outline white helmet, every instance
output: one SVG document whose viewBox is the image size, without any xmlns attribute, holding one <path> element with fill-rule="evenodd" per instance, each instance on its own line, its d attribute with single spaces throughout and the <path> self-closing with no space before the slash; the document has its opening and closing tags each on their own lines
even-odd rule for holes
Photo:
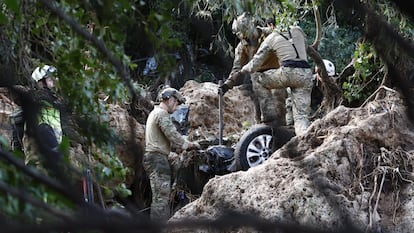
<svg viewBox="0 0 414 233">
<path fill-rule="evenodd" d="M 335 66 L 331 61 L 324 59 L 323 60 L 328 76 L 335 76 L 336 72 L 335 70 Z"/>
<path fill-rule="evenodd" d="M 50 76 L 54 74 L 57 70 L 54 66 L 46 65 L 45 65 L 41 68 L 42 67 L 37 67 L 33 72 L 31 76 L 33 80 L 35 80 L 37 82 L 41 80 L 47 76 Z"/>
</svg>

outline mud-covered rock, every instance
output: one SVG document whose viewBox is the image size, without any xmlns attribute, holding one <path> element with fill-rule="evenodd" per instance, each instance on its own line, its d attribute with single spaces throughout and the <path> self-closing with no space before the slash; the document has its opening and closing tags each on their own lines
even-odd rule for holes
<svg viewBox="0 0 414 233">
<path fill-rule="evenodd" d="M 125 166 L 131 169 L 131 172 L 127 175 L 126 183 L 128 187 L 134 182 L 135 172 L 141 167 L 142 158 L 145 146 L 145 132 L 144 125 L 138 123 L 133 117 L 128 114 L 127 110 L 119 105 L 110 104 L 108 112 L 109 112 L 109 126 L 113 129 L 120 139 L 118 144 L 116 147 L 116 154 Z"/>
<path fill-rule="evenodd" d="M 11 95 L 9 91 L 5 88 L 0 88 L 0 133 L 8 144 L 7 147 L 10 146 L 12 135 L 12 125 L 10 124 L 10 120 L 9 118 L 13 111 L 18 110 L 18 106 L 13 100 L 10 95 Z"/>
<path fill-rule="evenodd" d="M 190 106 L 190 111 L 189 115 L 190 127 L 188 138 L 199 142 L 202 147 L 202 151 L 185 151 L 179 154 L 171 153 L 169 157 L 174 169 L 175 175 L 175 183 L 173 188 L 174 194 L 180 195 L 184 192 L 188 200 L 193 200 L 199 197 L 204 186 L 207 182 L 214 174 L 207 173 L 200 170 L 198 166 L 205 166 L 207 161 L 205 150 L 210 146 L 219 144 L 219 104 L 218 85 L 214 83 L 208 82 L 201 83 L 190 80 L 179 90 L 187 99 L 186 103 Z M 250 126 L 255 123 L 254 116 L 254 106 L 249 96 L 245 96 L 239 87 L 235 87 L 227 92 L 223 98 L 222 112 L 223 114 L 223 143 L 230 147 L 236 143 L 243 133 Z"/>
<path fill-rule="evenodd" d="M 410 232 L 414 229 L 412 208 L 413 204 L 413 162 L 414 130 L 405 113 L 405 107 L 398 93 L 394 91 L 382 91 L 384 97 L 375 100 L 360 108 L 339 107 L 320 120 L 315 121 L 304 135 L 294 138 L 277 151 L 263 164 L 251 169 L 213 178 L 207 183 L 200 198 L 182 208 L 169 221 L 173 223 L 182 220 L 204 218 L 212 220 L 217 219 L 228 210 L 252 214 L 272 222 L 278 221 L 295 226 L 306 226 L 322 230 L 358 229 L 362 231 L 369 230 L 375 232 Z M 212 229 L 186 229 L 190 232 L 261 232 L 250 228 Z M 185 229 L 174 229 L 173 232 L 183 232 Z M 244 222 L 239 222 L 239 226 L 244 226 Z"/>
<path fill-rule="evenodd" d="M 190 116 L 189 118 L 191 127 L 189 137 L 191 138 L 198 139 L 219 138 L 219 104 L 218 85 L 211 82 L 207 82 L 199 83 L 190 79 L 179 91 L 185 96 L 190 107 Z M 249 97 L 244 95 L 240 89 L 236 87 L 228 91 L 223 97 L 223 136 L 228 137 L 236 135 L 239 135 L 250 126 L 255 123 L 254 117 L 255 111 L 253 103 Z"/>
</svg>

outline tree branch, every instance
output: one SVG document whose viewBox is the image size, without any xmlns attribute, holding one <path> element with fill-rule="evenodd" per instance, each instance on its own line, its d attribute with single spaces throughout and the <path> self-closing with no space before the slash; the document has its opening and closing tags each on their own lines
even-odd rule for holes
<svg viewBox="0 0 414 233">
<path fill-rule="evenodd" d="M 318 50 L 322 35 L 322 26 L 320 14 L 319 9 L 315 0 L 312 0 L 313 7 L 314 13 L 315 22 L 316 26 L 316 32 L 315 39 L 312 45 L 310 46 L 316 50 Z"/>
<path fill-rule="evenodd" d="M 81 198 L 74 194 L 73 190 L 68 190 L 68 187 L 57 182 L 53 179 L 44 175 L 25 165 L 24 162 L 19 159 L 18 160 L 15 156 L 0 149 L 0 158 L 1 158 L 13 165 L 20 170 L 25 174 L 29 176 L 35 180 L 55 190 L 70 199 L 76 203 L 80 203 L 84 201 Z"/>
<path fill-rule="evenodd" d="M 136 92 L 131 79 L 128 71 L 122 62 L 122 61 L 117 58 L 106 46 L 105 42 L 92 35 L 87 29 L 83 27 L 73 18 L 69 16 L 56 5 L 59 4 L 55 1 L 47 0 L 40 0 L 50 11 L 56 15 L 65 22 L 77 33 L 96 46 L 99 51 L 108 59 L 110 63 L 114 65 L 118 72 L 120 73 L 122 81 L 126 84 L 132 96 L 132 99 L 137 101 L 145 106 L 151 106 L 151 103 Z"/>
<path fill-rule="evenodd" d="M 342 91 L 333 81 L 333 80 L 329 78 L 324 64 L 321 56 L 312 46 L 308 46 L 307 51 L 308 55 L 313 59 L 317 66 L 320 72 L 321 80 L 322 78 L 323 91 L 324 97 L 321 106 L 316 115 L 322 116 L 329 112 L 341 104 L 343 100 L 343 96 Z"/>
</svg>

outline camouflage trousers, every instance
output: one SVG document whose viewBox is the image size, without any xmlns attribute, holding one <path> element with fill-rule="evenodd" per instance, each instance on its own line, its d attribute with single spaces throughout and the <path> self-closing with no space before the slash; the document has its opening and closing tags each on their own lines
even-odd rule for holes
<svg viewBox="0 0 414 233">
<path fill-rule="evenodd" d="M 289 87 L 285 89 L 287 90 L 286 106 L 286 118 L 285 116 L 286 121 L 286 125 L 293 125 L 293 120 L 292 103 L 292 95 L 290 87 Z"/>
<path fill-rule="evenodd" d="M 285 118 L 285 114 L 286 110 L 285 105 L 285 101 L 287 94 L 285 90 L 281 89 L 275 89 L 271 90 L 271 97 L 268 97 L 273 100 L 270 104 L 272 105 L 268 107 L 276 110 L 269 112 L 263 114 L 260 106 L 260 102 L 259 97 L 255 91 L 254 86 L 253 87 L 252 94 L 251 98 L 255 106 L 255 119 L 256 123 L 265 122 L 270 121 L 277 120 L 280 125 L 286 125 Z M 257 79 L 263 73 L 255 72 L 250 75 L 251 80 Z"/>
<path fill-rule="evenodd" d="M 143 161 L 145 170 L 150 180 L 150 184 L 152 193 L 152 200 L 150 214 L 152 220 L 157 221 L 167 221 L 170 216 L 170 203 L 171 187 L 172 173 L 170 164 L 168 160 L 168 156 L 160 153 L 154 152 L 146 152 Z"/>
<path fill-rule="evenodd" d="M 281 67 L 277 69 L 271 69 L 264 72 L 259 76 L 252 80 L 254 89 L 259 99 L 264 123 L 270 120 L 277 110 L 273 106 L 272 89 L 281 89 L 286 90 L 286 88 L 290 87 L 291 93 L 292 109 L 294 125 L 296 135 L 300 135 L 304 133 L 310 124 L 308 117 L 310 111 L 312 83 L 312 71 L 308 68 L 299 68 Z"/>
<path fill-rule="evenodd" d="M 38 146 L 34 140 L 33 138 L 29 137 L 26 135 L 24 135 L 23 140 L 23 149 L 25 156 L 25 164 L 27 165 L 31 165 L 35 166 L 39 168 L 42 166 L 41 163 L 41 161 L 39 155 L 40 152 L 39 151 Z"/>
<path fill-rule="evenodd" d="M 32 165 L 42 170 L 44 170 L 42 163 L 48 161 L 53 163 L 48 165 L 55 165 L 54 162 L 60 161 L 62 155 L 58 151 L 59 142 L 56 138 L 55 132 L 51 126 L 47 124 L 43 123 L 36 127 L 36 134 L 39 139 L 39 142 L 45 150 L 49 150 L 53 152 L 57 157 L 55 158 L 51 157 L 47 160 L 41 159 L 44 157 L 40 153 L 39 145 L 36 142 L 35 138 L 28 135 L 24 133 L 23 140 L 23 149 L 25 156 L 25 165 Z"/>
</svg>

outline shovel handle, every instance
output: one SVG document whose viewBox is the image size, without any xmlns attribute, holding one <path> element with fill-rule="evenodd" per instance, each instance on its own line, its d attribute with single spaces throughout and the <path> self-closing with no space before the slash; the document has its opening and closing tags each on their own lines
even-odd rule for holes
<svg viewBox="0 0 414 233">
<path fill-rule="evenodd" d="M 223 141 L 223 107 L 223 93 L 221 89 L 222 83 L 223 83 L 222 80 L 219 80 L 219 93 L 218 91 L 219 97 L 219 131 L 219 145 L 222 145 Z"/>
</svg>

